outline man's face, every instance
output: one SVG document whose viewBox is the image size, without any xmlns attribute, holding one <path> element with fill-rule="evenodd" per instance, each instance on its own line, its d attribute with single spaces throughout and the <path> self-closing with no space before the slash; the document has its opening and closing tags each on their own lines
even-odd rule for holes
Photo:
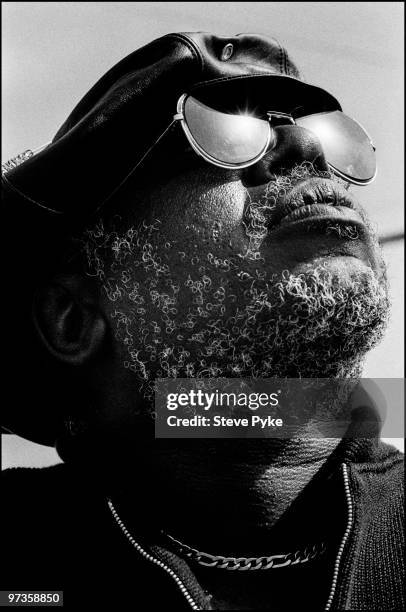
<svg viewBox="0 0 406 612">
<path fill-rule="evenodd" d="M 159 172 L 154 183 L 142 191 L 129 188 L 121 197 L 123 214 L 105 227 L 101 224 L 88 233 L 86 248 L 91 273 L 101 278 L 106 298 L 106 305 L 124 366 L 140 381 L 151 381 L 157 377 L 200 377 L 214 376 L 237 377 L 315 377 L 359 375 L 363 356 L 382 337 L 388 310 L 385 270 L 376 238 L 364 212 L 342 182 L 329 172 L 325 164 L 311 163 L 302 131 L 298 132 L 298 143 L 291 136 L 289 152 L 272 166 L 272 156 L 252 172 L 223 170 L 208 164 L 191 154 L 193 161 L 182 167 L 180 157 L 171 178 L 160 181 Z"/>
</svg>

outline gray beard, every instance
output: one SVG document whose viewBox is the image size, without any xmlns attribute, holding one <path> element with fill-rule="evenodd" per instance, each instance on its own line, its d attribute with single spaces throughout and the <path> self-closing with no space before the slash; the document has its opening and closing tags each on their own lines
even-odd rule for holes
<svg viewBox="0 0 406 612">
<path fill-rule="evenodd" d="M 141 387 L 148 396 L 154 378 L 200 378 L 204 377 L 279 378 L 360 377 L 365 354 L 380 341 L 386 328 L 389 306 L 386 282 L 378 280 L 371 268 L 344 284 L 323 266 L 316 267 L 309 273 L 297 275 L 285 271 L 277 277 L 251 276 L 244 265 L 245 260 L 261 259 L 260 248 L 266 234 L 266 216 L 282 192 L 304 177 L 316 175 L 307 165 L 271 183 L 264 201 L 248 204 L 245 227 L 249 242 L 248 251 L 238 258 L 222 260 L 211 253 L 188 260 L 185 253 L 177 250 L 175 243 L 165 242 L 160 234 L 159 221 L 149 226 L 145 223 L 122 232 L 106 231 L 102 222 L 85 234 L 84 247 L 89 274 L 97 276 L 106 295 L 113 304 L 111 311 L 116 337 L 125 347 L 124 365 L 138 377 Z M 357 238 L 355 227 L 332 227 L 326 230 L 343 234 L 352 239 Z M 188 266 L 181 283 L 175 271 L 183 268 L 186 262 Z M 215 224 L 212 236 L 220 229 Z M 182 307 L 190 303 L 187 313 Z M 236 295 L 236 282 L 241 291 Z"/>
</svg>

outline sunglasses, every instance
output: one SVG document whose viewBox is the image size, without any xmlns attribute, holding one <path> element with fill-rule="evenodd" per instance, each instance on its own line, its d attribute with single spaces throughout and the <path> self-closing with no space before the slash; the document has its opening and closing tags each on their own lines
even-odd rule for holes
<svg viewBox="0 0 406 612">
<path fill-rule="evenodd" d="M 178 100 L 176 113 L 171 123 L 148 150 L 136 166 L 137 168 L 161 139 L 175 123 L 179 122 L 188 141 L 195 153 L 211 164 L 222 168 L 235 169 L 248 167 L 256 163 L 269 151 L 277 146 L 277 133 L 275 127 L 282 124 L 290 124 L 304 128 L 316 135 L 321 144 L 325 158 L 332 172 L 346 181 L 358 185 L 367 185 L 373 181 L 377 173 L 375 148 L 365 129 L 356 121 L 338 110 L 301 116 L 300 109 L 291 113 L 272 111 L 266 112 L 266 119 L 244 112 L 225 112 L 208 106 L 189 94 L 183 94 Z"/>
<path fill-rule="evenodd" d="M 324 156 L 332 172 L 349 183 L 362 186 L 370 184 L 375 178 L 377 172 L 375 148 L 368 134 L 360 124 L 339 110 L 307 114 L 299 108 L 289 113 L 277 111 L 268 111 L 262 116 L 252 112 L 226 111 L 214 108 L 205 104 L 190 94 L 183 94 L 178 100 L 176 113 L 171 122 L 145 153 L 129 173 L 106 199 L 110 198 L 137 169 L 161 140 L 176 124 L 180 124 L 188 142 L 197 155 L 215 166 L 230 169 L 246 168 L 256 163 L 269 151 L 278 146 L 276 126 L 283 124 L 296 125 L 312 132 L 318 139 L 321 144 Z M 34 151 L 28 150 L 2 165 L 2 171 L 6 173 L 33 155 L 46 148 L 47 144 Z"/>
</svg>

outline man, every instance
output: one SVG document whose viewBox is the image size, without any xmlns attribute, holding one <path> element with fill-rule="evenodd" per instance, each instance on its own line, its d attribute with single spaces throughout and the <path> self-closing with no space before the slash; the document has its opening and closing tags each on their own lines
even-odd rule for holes
<svg viewBox="0 0 406 612">
<path fill-rule="evenodd" d="M 396 450 L 355 430 L 343 439 L 315 435 L 319 422 L 310 419 L 291 439 L 154 439 L 152 387 L 156 378 L 360 378 L 365 353 L 383 337 L 388 309 L 385 267 L 366 214 L 348 190 L 349 184 L 367 185 L 375 176 L 374 148 L 363 129 L 343 112 L 334 96 L 301 80 L 298 70 L 277 41 L 251 34 L 224 38 L 204 33 L 170 34 L 133 53 L 110 70 L 79 103 L 49 145 L 35 156 L 29 153 L 6 166 L 4 178 L 8 265 L 5 278 L 11 299 L 6 306 L 11 328 L 8 382 L 13 393 L 3 421 L 7 430 L 56 447 L 64 463 L 44 470 L 9 469 L 3 476 L 5 541 L 3 589 L 63 590 L 66 608 L 95 603 L 116 609 L 176 606 L 182 609 L 402 609 L 401 477 L 402 456 Z M 373 419 L 373 401 L 360 389 L 350 398 L 364 420 Z M 24 390 L 18 365 L 24 369 Z M 324 417 L 332 407 L 324 402 Z"/>
</svg>

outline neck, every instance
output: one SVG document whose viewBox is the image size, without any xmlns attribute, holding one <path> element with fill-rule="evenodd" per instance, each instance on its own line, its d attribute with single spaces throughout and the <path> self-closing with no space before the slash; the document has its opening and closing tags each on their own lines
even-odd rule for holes
<svg viewBox="0 0 406 612">
<path fill-rule="evenodd" d="M 141 498 L 147 501 L 145 506 L 146 516 L 153 520 L 155 526 L 194 547 L 213 554 L 248 556 L 264 554 L 269 550 L 270 537 L 275 547 L 275 525 L 280 526 L 292 505 L 324 464 L 338 443 L 339 439 L 287 440 L 182 440 L 181 446 L 178 440 L 156 440 L 153 468 L 143 480 Z M 140 489 L 138 482 L 136 495 L 127 487 L 117 496 L 121 507 L 126 508 L 127 518 L 131 513 L 130 508 L 136 503 L 139 516 Z M 278 536 L 283 536 L 278 527 Z"/>
</svg>

